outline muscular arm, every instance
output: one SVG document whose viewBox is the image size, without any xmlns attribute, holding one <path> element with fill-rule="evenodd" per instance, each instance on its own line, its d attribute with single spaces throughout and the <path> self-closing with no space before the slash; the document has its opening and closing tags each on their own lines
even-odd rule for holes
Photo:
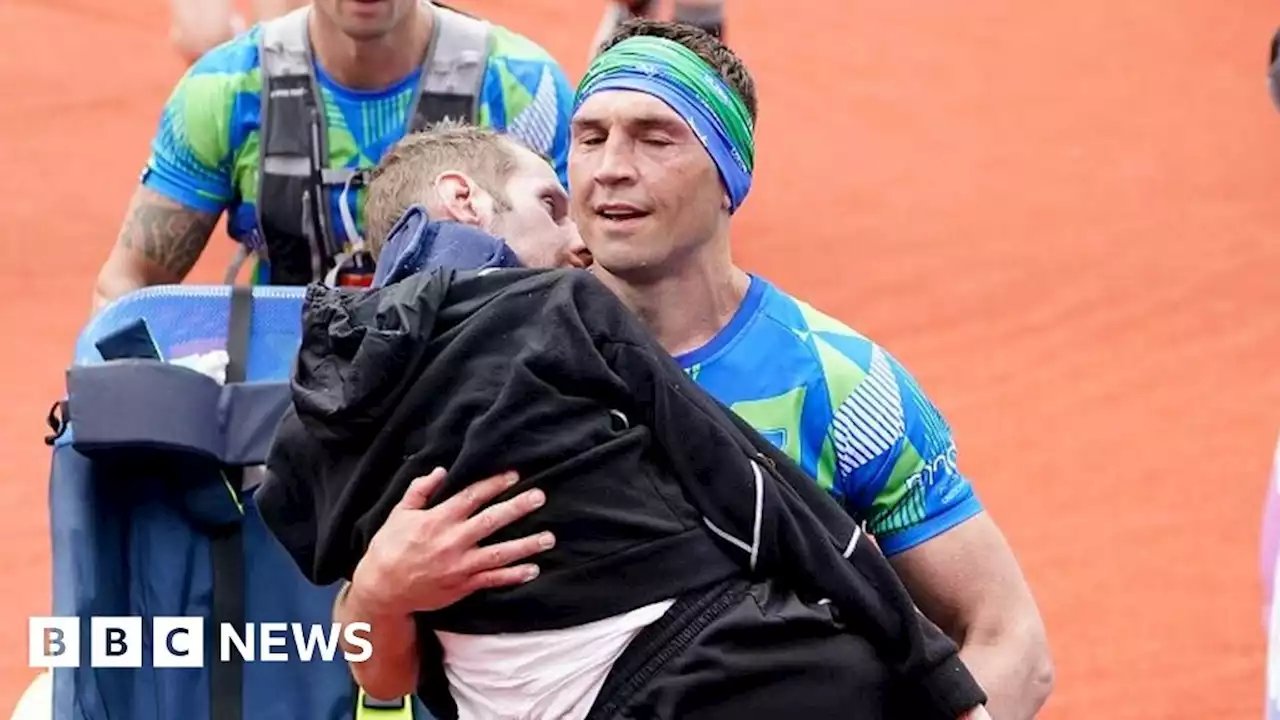
<svg viewBox="0 0 1280 720">
<path fill-rule="evenodd" d="M 1053 684 L 1053 670 L 1040 613 L 1008 543 L 984 509 L 969 481 L 959 469 L 957 449 L 948 424 L 911 375 L 882 348 L 873 347 L 867 376 L 855 385 L 836 414 L 832 435 L 845 440 L 838 444 L 841 465 L 852 469 L 838 479 L 853 513 L 868 518 L 868 526 L 921 611 L 961 647 L 961 658 L 989 695 L 987 707 L 995 720 L 1029 720 L 1045 702 Z"/>
<path fill-rule="evenodd" d="M 921 611 L 961 646 L 961 658 L 988 693 L 987 711 L 997 720 L 1029 720 L 1035 717 L 1053 689 L 1054 672 L 1043 623 L 1034 599 L 1008 543 L 993 520 L 984 512 L 932 539 L 889 558 Z"/>
<path fill-rule="evenodd" d="M 259 91 L 255 74 L 256 52 L 251 44 L 241 42 L 222 45 L 206 54 L 183 74 L 163 106 L 138 187 L 131 200 L 116 243 L 98 275 L 93 304 L 95 310 L 124 294 L 150 285 L 178 283 L 185 279 L 205 248 L 219 217 L 231 207 L 241 193 L 233 174 L 234 159 L 256 124 L 256 117 L 245 109 L 249 105 L 238 100 Z"/>
<path fill-rule="evenodd" d="M 116 243 L 98 275 L 93 300 L 94 313 L 115 299 L 134 290 L 153 285 L 180 283 L 193 268 L 207 244 L 218 219 L 218 214 L 192 210 L 145 187 L 139 187 L 134 193 Z"/>
</svg>

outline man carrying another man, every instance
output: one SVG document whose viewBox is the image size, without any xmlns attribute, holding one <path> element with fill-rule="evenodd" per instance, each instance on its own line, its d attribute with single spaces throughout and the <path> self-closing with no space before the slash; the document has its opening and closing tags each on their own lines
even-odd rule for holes
<svg viewBox="0 0 1280 720">
<path fill-rule="evenodd" d="M 685 27 L 642 21 L 625 24 L 592 66 L 578 89 L 569 162 L 571 216 L 581 228 L 594 273 L 628 305 L 696 381 L 789 455 L 875 536 L 923 612 L 959 643 L 962 657 L 991 697 L 988 706 L 994 718 L 1033 718 L 1052 687 L 1052 667 L 1038 610 L 1009 548 L 955 464 L 955 448 L 945 422 L 905 370 L 886 351 L 834 320 L 734 266 L 729 249 L 729 220 L 750 189 L 755 98 L 750 75 L 734 55 L 711 37 Z M 375 537 L 335 611 L 339 621 L 374 620 L 375 627 L 413 626 L 410 612 L 444 607 L 477 590 L 528 580 L 542 538 L 535 536 L 503 544 L 499 553 L 476 548 L 479 538 L 531 512 L 546 498 L 518 497 L 473 514 L 505 487 L 501 478 L 477 485 L 465 501 L 421 511 L 428 491 L 419 487 Z M 371 695 L 396 696 L 415 686 L 413 634 L 378 633 L 379 654 L 353 670 Z M 438 199 L 460 196 L 437 181 L 422 201 L 439 217 L 495 229 L 492 217 Z M 467 174 L 445 166 L 421 169 L 430 178 Z M 543 205 L 554 223 L 556 202 Z"/>
</svg>

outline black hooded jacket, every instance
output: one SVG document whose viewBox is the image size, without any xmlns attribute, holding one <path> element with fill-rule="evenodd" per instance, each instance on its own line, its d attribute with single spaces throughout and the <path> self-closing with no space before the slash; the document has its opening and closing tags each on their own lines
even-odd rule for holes
<svg viewBox="0 0 1280 720">
<path fill-rule="evenodd" d="M 314 584 L 350 577 L 371 540 L 412 480 L 439 465 L 450 470 L 432 505 L 485 478 L 514 468 L 523 480 L 497 501 L 537 486 L 545 490 L 548 504 L 485 541 L 498 542 L 550 529 L 558 544 L 537 558 L 542 572 L 532 583 L 474 593 L 451 607 L 418 616 L 418 626 L 462 633 L 511 633 L 569 627 L 611 616 L 736 577 L 775 579 L 811 601 L 828 599 L 847 624 L 870 641 L 890 668 L 919 686 L 941 718 L 952 718 L 986 699 L 948 638 L 918 613 L 890 565 L 853 520 L 787 457 L 696 385 L 609 290 L 585 271 L 499 270 L 485 273 L 446 271 L 419 273 L 387 287 L 363 292 L 310 286 L 306 295 L 302 342 L 293 383 L 294 403 L 278 430 L 257 502 L 264 520 Z M 419 632 L 420 643 L 434 642 L 432 634 Z"/>
</svg>

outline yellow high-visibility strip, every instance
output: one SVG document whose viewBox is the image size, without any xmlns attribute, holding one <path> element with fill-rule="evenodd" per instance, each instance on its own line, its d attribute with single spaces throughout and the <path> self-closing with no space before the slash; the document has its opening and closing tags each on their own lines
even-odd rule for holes
<svg viewBox="0 0 1280 720">
<path fill-rule="evenodd" d="M 412 696 L 405 696 L 392 701 L 380 701 L 369 697 L 362 687 L 358 692 L 354 720 L 413 720 L 414 716 L 413 711 Z"/>
</svg>

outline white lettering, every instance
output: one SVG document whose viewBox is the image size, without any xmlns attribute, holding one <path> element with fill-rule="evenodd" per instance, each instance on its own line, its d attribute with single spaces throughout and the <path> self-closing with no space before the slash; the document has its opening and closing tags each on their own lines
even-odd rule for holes
<svg viewBox="0 0 1280 720">
<path fill-rule="evenodd" d="M 907 487 L 913 489 L 919 487 L 926 489 L 930 488 L 939 480 L 948 480 L 959 472 L 957 460 L 957 452 L 956 447 L 953 443 L 948 450 L 925 463 L 921 469 L 906 480 Z"/>
<path fill-rule="evenodd" d="M 333 659 L 338 645 L 339 637 L 339 623 L 333 623 L 327 633 L 322 625 L 311 625 L 304 640 L 303 634 L 304 626 L 300 623 L 291 623 L 295 643 L 301 660 L 310 661 L 317 643 L 320 647 L 320 654 L 322 659 L 327 662 Z"/>
<path fill-rule="evenodd" d="M 368 635 L 371 631 L 371 626 L 367 623 L 358 622 L 345 625 L 342 634 L 347 644 L 362 649 L 359 653 L 344 652 L 345 658 L 348 662 L 363 662 L 368 660 L 371 656 L 373 648 L 370 640 L 360 634 Z"/>
<path fill-rule="evenodd" d="M 285 634 L 289 628 L 286 623 L 261 623 L 261 660 L 265 662 L 280 662 L 289 661 L 288 653 L 275 651 L 273 648 L 284 648 L 287 644 L 287 638 Z"/>
<path fill-rule="evenodd" d="M 231 662 L 230 644 L 234 644 L 238 650 L 241 659 L 246 662 L 252 662 L 255 658 L 255 628 L 253 623 L 247 623 L 243 637 L 230 624 L 224 623 L 220 627 L 220 662 Z"/>
</svg>

